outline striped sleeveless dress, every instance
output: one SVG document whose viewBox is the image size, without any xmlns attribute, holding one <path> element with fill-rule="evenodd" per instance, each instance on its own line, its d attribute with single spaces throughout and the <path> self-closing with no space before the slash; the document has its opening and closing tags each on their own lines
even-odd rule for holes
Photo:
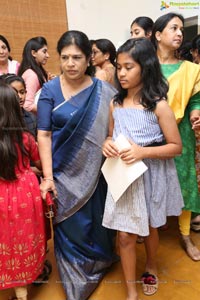
<svg viewBox="0 0 200 300">
<path fill-rule="evenodd" d="M 174 159 L 143 159 L 144 163 L 147 165 L 148 169 L 144 174 L 131 184 L 117 202 L 114 201 L 108 189 L 103 220 L 103 226 L 109 228 L 113 229 L 145 236 L 149 235 L 149 226 L 156 228 L 165 224 L 167 216 L 177 216 L 181 214 L 183 205 L 183 200 L 178 179 Z M 143 109 L 127 108 L 123 108 L 115 107 L 113 114 L 114 122 L 113 139 L 115 140 L 120 133 L 124 135 L 128 139 L 141 146 L 149 146 L 155 143 L 160 143 L 164 141 L 164 137 L 159 125 L 157 117 L 154 112 Z"/>
</svg>

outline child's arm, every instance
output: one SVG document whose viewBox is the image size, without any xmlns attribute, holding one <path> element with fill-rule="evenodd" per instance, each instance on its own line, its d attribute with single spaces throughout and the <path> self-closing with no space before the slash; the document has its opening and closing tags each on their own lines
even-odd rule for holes
<svg viewBox="0 0 200 300">
<path fill-rule="evenodd" d="M 146 158 L 154 158 L 163 159 L 172 158 L 178 155 L 181 155 L 182 148 L 182 144 L 181 139 L 173 111 L 171 109 L 165 100 L 161 100 L 157 105 L 155 111 L 156 116 L 157 114 L 159 124 L 166 140 L 166 144 L 161 146 L 147 147 L 142 147 L 135 144 L 131 142 L 132 145 L 130 149 L 127 149 L 120 152 L 120 157 L 128 164 L 130 164 L 137 160 L 140 160 Z"/>
<path fill-rule="evenodd" d="M 113 105 L 113 99 L 110 104 L 109 115 L 109 134 L 105 141 L 104 142 L 102 148 L 103 155 L 106 157 L 114 157 L 119 156 L 119 153 L 117 148 L 114 143 L 112 139 L 114 124 L 113 116 L 112 116 L 114 108 Z"/>
<path fill-rule="evenodd" d="M 29 143 L 31 147 L 30 150 L 31 166 L 32 171 L 37 175 L 35 176 L 42 176 L 42 167 L 39 155 L 37 142 L 35 140 L 33 136 L 29 134 Z"/>
<path fill-rule="evenodd" d="M 36 174 L 35 175 L 39 177 L 42 176 L 41 162 L 39 161 L 35 162 L 34 163 L 35 166 L 31 166 L 32 171 Z M 36 165 L 37 163 L 37 167 Z"/>
</svg>

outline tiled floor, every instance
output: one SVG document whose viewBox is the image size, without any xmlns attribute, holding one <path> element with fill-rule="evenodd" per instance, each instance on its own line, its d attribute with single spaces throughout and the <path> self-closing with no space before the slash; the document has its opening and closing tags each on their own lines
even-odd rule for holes
<svg viewBox="0 0 200 300">
<path fill-rule="evenodd" d="M 158 292 L 154 295 L 150 297 L 142 294 L 141 286 L 138 284 L 139 295 L 141 300 L 200 300 L 200 262 L 193 262 L 185 253 L 181 248 L 179 242 L 177 222 L 177 218 L 169 218 L 169 224 L 170 226 L 168 230 L 164 232 L 160 232 L 160 245 L 158 255 L 158 273 L 160 282 Z M 116 263 L 110 270 L 108 274 L 104 278 L 97 289 L 88 300 L 125 300 L 125 287 L 120 263 Z M 53 242 L 49 243 L 50 249 L 48 254 L 48 258 L 53 264 L 53 272 L 48 283 L 39 287 L 29 286 L 29 300 L 65 300 L 66 297 L 59 281 L 59 277 L 56 268 L 53 252 Z M 144 245 L 139 243 L 137 246 L 137 275 L 138 280 L 144 269 L 145 258 Z M 8 290 L 6 291 L 0 291 L 0 300 L 7 300 L 9 296 L 13 294 L 14 291 Z M 200 249 L 200 233 L 192 233 L 193 239 Z"/>
</svg>

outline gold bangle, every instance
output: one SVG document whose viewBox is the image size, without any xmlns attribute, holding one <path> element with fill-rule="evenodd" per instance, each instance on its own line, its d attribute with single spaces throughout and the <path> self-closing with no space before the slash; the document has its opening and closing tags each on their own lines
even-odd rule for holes
<svg viewBox="0 0 200 300">
<path fill-rule="evenodd" d="M 43 180 L 49 181 L 48 180 L 53 182 L 54 180 L 55 179 L 47 178 L 43 178 Z"/>
</svg>

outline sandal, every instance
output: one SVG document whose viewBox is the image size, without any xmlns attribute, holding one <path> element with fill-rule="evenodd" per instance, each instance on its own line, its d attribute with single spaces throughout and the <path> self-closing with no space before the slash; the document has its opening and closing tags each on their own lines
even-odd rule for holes
<svg viewBox="0 0 200 300">
<path fill-rule="evenodd" d="M 158 280 L 157 276 L 148 272 L 144 272 L 146 273 L 143 273 L 142 278 L 141 276 L 142 286 L 143 292 L 144 294 L 149 296 L 155 294 L 157 292 L 158 288 Z"/>
<path fill-rule="evenodd" d="M 192 224 L 190 226 L 192 231 L 196 232 L 200 232 L 200 222 L 194 222 L 196 221 L 190 223 Z"/>
<path fill-rule="evenodd" d="M 39 286 L 43 284 L 43 283 L 47 283 L 49 279 L 49 275 L 51 274 L 52 270 L 52 266 L 50 262 L 51 261 L 45 260 L 44 265 L 42 272 L 36 279 L 32 284 L 36 286 Z"/>
</svg>

